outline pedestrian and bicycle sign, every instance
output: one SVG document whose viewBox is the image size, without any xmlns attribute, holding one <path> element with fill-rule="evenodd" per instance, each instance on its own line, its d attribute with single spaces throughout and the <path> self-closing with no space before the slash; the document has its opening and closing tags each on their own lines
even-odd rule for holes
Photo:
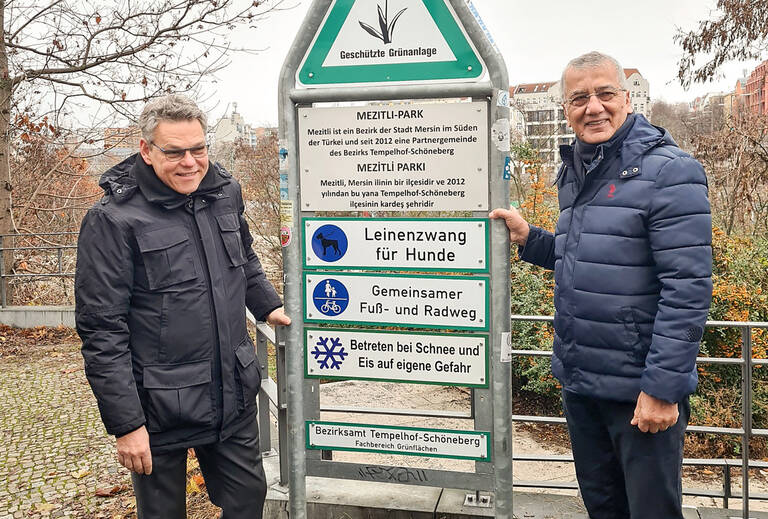
<svg viewBox="0 0 768 519">
<path fill-rule="evenodd" d="M 487 335 L 430 334 L 414 332 L 374 331 L 322 328 L 306 328 L 305 333 L 305 374 L 307 378 L 374 380 L 428 384 L 454 385 L 469 387 L 488 387 L 488 366 Z"/>
<path fill-rule="evenodd" d="M 374 275 L 351 273 L 318 272 L 304 272 L 305 300 L 305 322 L 392 325 L 413 328 L 442 328 L 476 330 L 487 330 L 488 277 L 440 276 L 419 276 L 388 274 Z"/>
<path fill-rule="evenodd" d="M 325 278 L 323 282 L 316 285 L 312 293 L 312 298 L 315 309 L 320 311 L 324 315 L 333 317 L 339 315 L 346 310 L 349 303 L 349 294 L 345 286 L 341 281 L 331 278 Z"/>
<path fill-rule="evenodd" d="M 298 83 L 305 87 L 318 87 L 347 84 L 395 84 L 415 81 L 456 82 L 475 81 L 484 74 L 485 66 L 459 23 L 451 6 L 444 0 L 335 0 L 330 7 L 325 18 L 297 72 Z"/>
<path fill-rule="evenodd" d="M 302 227 L 303 235 L 304 267 L 308 269 L 329 269 L 352 268 L 368 270 L 394 270 L 488 272 L 488 219 L 482 219 L 350 218 L 304 218 Z"/>
</svg>

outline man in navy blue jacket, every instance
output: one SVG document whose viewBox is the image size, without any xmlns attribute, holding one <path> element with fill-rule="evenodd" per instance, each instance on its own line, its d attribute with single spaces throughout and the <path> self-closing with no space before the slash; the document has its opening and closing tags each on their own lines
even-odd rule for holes
<svg viewBox="0 0 768 519">
<path fill-rule="evenodd" d="M 560 83 L 565 115 L 577 138 L 572 146 L 561 146 L 562 165 L 557 176 L 560 215 L 554 234 L 527 223 L 515 210 L 495 209 L 489 216 L 504 219 L 523 260 L 555 271 L 555 310 L 552 370 L 563 386 L 563 400 L 581 493 L 591 519 L 682 518 L 681 468 L 684 436 L 690 412 L 688 397 L 697 387 L 696 357 L 711 299 L 711 222 L 706 177 L 701 164 L 679 149 L 667 131 L 651 125 L 643 116 L 633 113 L 622 67 L 610 56 L 594 52 L 573 59 L 566 67 Z"/>
</svg>

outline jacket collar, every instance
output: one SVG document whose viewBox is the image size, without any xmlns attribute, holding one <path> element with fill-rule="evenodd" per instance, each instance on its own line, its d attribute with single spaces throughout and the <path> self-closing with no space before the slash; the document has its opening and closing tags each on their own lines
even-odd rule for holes
<svg viewBox="0 0 768 519">
<path fill-rule="evenodd" d="M 162 182 L 156 175 L 153 169 L 137 153 L 127 158 L 103 174 L 99 183 L 105 193 L 103 200 L 110 198 L 120 203 L 132 197 L 138 189 L 148 201 L 162 206 L 167 209 L 173 209 L 182 205 L 190 198 L 200 196 L 210 201 L 227 197 L 222 188 L 230 183 L 231 176 L 218 164 L 211 163 L 207 172 L 197 190 L 189 195 L 184 195 L 173 190 Z"/>
<path fill-rule="evenodd" d="M 615 174 L 620 178 L 627 178 L 641 174 L 641 158 L 652 148 L 664 144 L 677 146 L 669 133 L 663 128 L 652 125 L 642 114 L 629 114 L 627 123 L 631 124 L 626 134 L 616 140 L 612 139 L 598 146 L 597 158 L 601 159 L 607 155 L 607 148 L 600 153 L 601 146 L 606 146 L 612 149 L 619 146 L 621 159 L 619 171 Z M 564 165 L 568 167 L 571 171 L 575 171 L 575 163 L 574 144 L 560 146 L 560 155 Z M 563 172 L 564 167 L 558 177 L 556 184 Z M 592 166 L 597 166 L 593 162 Z"/>
</svg>

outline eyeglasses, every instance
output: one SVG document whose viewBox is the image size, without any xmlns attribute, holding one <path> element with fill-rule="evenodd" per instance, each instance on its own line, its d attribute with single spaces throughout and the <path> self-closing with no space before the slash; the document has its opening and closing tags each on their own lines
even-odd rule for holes
<svg viewBox="0 0 768 519">
<path fill-rule="evenodd" d="M 612 101 L 621 92 L 625 92 L 625 89 L 618 89 L 608 88 L 595 93 L 575 95 L 566 102 L 573 107 L 582 107 L 587 105 L 592 96 L 596 96 L 601 103 L 606 103 Z"/>
<path fill-rule="evenodd" d="M 164 149 L 153 142 L 149 141 L 150 145 L 154 146 L 162 152 L 169 161 L 176 162 L 182 160 L 185 156 L 188 151 L 195 158 L 199 158 L 206 157 L 208 153 L 206 144 L 188 148 L 176 149 Z"/>
</svg>

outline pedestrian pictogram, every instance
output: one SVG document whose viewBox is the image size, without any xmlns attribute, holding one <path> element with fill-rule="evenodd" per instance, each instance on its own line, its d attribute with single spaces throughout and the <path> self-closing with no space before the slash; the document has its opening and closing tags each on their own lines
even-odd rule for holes
<svg viewBox="0 0 768 519">
<path fill-rule="evenodd" d="M 344 284 L 335 279 L 325 279 L 316 285 L 313 291 L 313 298 L 314 306 L 323 314 L 327 316 L 336 316 L 342 313 L 346 309 L 349 302 L 349 294 Z"/>
<path fill-rule="evenodd" d="M 311 353 L 321 369 L 333 369 L 340 370 L 344 359 L 348 356 L 348 352 L 346 352 L 339 337 L 324 337 L 320 336 Z"/>
</svg>

